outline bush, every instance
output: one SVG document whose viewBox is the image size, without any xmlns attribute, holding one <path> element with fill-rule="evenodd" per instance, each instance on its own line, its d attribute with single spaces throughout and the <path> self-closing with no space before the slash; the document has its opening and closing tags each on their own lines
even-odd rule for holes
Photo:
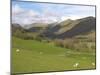
<svg viewBox="0 0 100 75">
<path fill-rule="evenodd" d="M 13 36 L 26 40 L 30 40 L 34 39 L 34 38 L 33 34 L 27 32 L 23 32 L 19 30 L 15 30 L 17 31 L 13 33 Z"/>
<path fill-rule="evenodd" d="M 74 45 L 73 42 L 74 44 L 74 40 L 72 39 L 68 39 L 64 40 L 64 43 L 63 44 L 65 48 L 68 48 L 73 49 Z"/>
<path fill-rule="evenodd" d="M 63 47 L 64 47 L 63 42 L 63 40 L 60 40 L 56 39 L 55 41 L 54 39 L 54 43 L 56 46 Z"/>
<path fill-rule="evenodd" d="M 38 37 L 33 38 L 36 40 L 41 42 L 42 40 L 42 38 L 37 36 Z"/>
<path fill-rule="evenodd" d="M 28 34 L 23 34 L 23 36 L 21 38 L 25 40 L 33 40 L 34 38 L 32 35 Z"/>
<path fill-rule="evenodd" d="M 55 45 L 61 47 L 74 50 L 81 51 L 89 51 L 95 49 L 95 46 L 92 45 L 91 47 L 89 44 L 89 42 L 84 41 L 77 39 L 75 39 L 71 38 L 73 39 L 68 39 L 62 40 L 56 39 L 54 42 Z M 90 44 L 92 43 L 91 41 Z"/>
</svg>

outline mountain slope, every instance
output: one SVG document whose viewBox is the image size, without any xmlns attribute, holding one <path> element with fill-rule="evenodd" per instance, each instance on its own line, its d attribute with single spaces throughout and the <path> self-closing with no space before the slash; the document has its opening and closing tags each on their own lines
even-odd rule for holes
<svg viewBox="0 0 100 75">
<path fill-rule="evenodd" d="M 11 24 L 12 29 L 11 27 L 12 31 L 12 33 L 13 33 L 19 30 L 20 31 L 24 30 L 22 26 L 21 28 L 21 25 L 17 24 Z"/>
<path fill-rule="evenodd" d="M 57 36 L 58 37 L 60 38 L 73 37 L 77 35 L 80 35 L 85 34 L 93 30 L 95 30 L 96 26 L 96 22 L 94 17 L 87 17 L 85 18 L 77 20 L 80 21 L 78 24 L 74 25 L 74 27 L 67 31 Z"/>
<path fill-rule="evenodd" d="M 76 37 L 74 36 L 86 34 L 89 32 L 94 31 L 95 33 L 96 23 L 96 19 L 95 18 L 90 16 L 91 17 L 86 17 L 81 19 L 73 20 L 66 20 L 60 23 L 59 23 L 56 25 L 52 27 L 48 27 L 48 29 L 43 32 L 45 33 L 43 33 L 46 37 L 50 38 L 54 38 L 52 39 L 57 38 L 62 39 L 67 38 Z"/>
<path fill-rule="evenodd" d="M 91 17 L 80 18 L 82 19 L 72 20 L 68 19 L 59 23 L 53 23 L 49 24 L 41 23 L 36 23 L 24 26 L 24 27 L 19 26 L 21 25 L 16 24 L 12 24 L 12 32 L 15 32 L 17 30 L 28 32 L 32 32 L 39 33 L 41 35 L 50 39 L 52 39 L 59 38 L 57 39 L 71 38 L 79 35 L 83 35 L 88 33 L 92 31 L 96 32 L 95 31 L 96 25 L 96 21 L 95 17 L 93 17 L 89 16 Z"/>
</svg>

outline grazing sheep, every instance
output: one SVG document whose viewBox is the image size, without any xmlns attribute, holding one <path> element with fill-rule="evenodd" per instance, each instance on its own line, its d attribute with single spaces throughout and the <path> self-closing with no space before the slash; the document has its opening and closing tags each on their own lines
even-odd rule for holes
<svg viewBox="0 0 100 75">
<path fill-rule="evenodd" d="M 19 52 L 21 50 L 17 49 L 16 52 Z"/>
<path fill-rule="evenodd" d="M 74 67 L 78 67 L 79 63 L 76 63 L 72 66 Z"/>
<path fill-rule="evenodd" d="M 96 63 L 92 63 L 93 67 L 95 64 Z"/>
</svg>

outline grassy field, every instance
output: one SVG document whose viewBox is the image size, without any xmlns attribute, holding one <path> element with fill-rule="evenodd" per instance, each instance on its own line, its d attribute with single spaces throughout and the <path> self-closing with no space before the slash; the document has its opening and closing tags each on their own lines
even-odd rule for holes
<svg viewBox="0 0 100 75">
<path fill-rule="evenodd" d="M 90 53 L 86 52 L 79 52 L 72 50 L 64 48 L 54 46 L 54 44 L 53 43 L 49 43 L 41 42 L 33 40 L 24 40 L 17 38 L 13 37 L 12 40 L 12 73 L 18 73 L 35 72 L 41 72 L 54 71 L 69 70 L 86 69 L 95 69 L 95 53 L 89 52 Z M 78 62 L 78 64 L 76 67 L 73 65 L 77 64 Z M 16 50 L 18 50 L 19 49 L 18 53 Z"/>
</svg>

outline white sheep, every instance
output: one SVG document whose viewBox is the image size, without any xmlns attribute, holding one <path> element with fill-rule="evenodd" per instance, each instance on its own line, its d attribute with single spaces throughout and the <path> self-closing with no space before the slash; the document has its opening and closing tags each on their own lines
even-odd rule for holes
<svg viewBox="0 0 100 75">
<path fill-rule="evenodd" d="M 74 67 L 78 67 L 79 63 L 76 63 L 72 66 Z"/>
<path fill-rule="evenodd" d="M 96 63 L 92 63 L 93 67 L 95 64 Z"/>
<path fill-rule="evenodd" d="M 16 52 L 19 52 L 21 50 L 17 49 Z"/>
</svg>

